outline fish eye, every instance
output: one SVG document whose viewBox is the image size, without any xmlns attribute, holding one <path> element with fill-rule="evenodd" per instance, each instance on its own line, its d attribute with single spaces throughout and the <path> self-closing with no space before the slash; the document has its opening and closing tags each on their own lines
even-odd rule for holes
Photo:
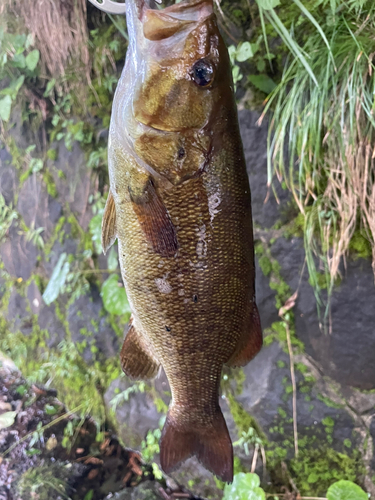
<svg viewBox="0 0 375 500">
<path fill-rule="evenodd" d="M 192 78 L 197 85 L 203 87 L 207 87 L 213 82 L 214 78 L 215 69 L 213 65 L 209 60 L 205 59 L 200 59 L 193 65 L 191 73 Z"/>
</svg>

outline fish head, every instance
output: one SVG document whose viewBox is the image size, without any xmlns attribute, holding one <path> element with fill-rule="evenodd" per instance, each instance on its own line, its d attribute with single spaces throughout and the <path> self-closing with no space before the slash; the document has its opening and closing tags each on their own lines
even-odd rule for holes
<svg viewBox="0 0 375 500">
<path fill-rule="evenodd" d="M 189 130 L 201 130 L 212 120 L 215 107 L 223 97 L 223 89 L 231 86 L 230 64 L 226 48 L 219 32 L 213 8 L 213 0 L 185 0 L 160 10 L 152 9 L 147 0 L 128 0 L 128 14 L 129 36 L 133 42 L 130 48 L 133 62 L 134 94 L 132 105 L 133 116 L 137 122 L 157 130 L 171 132 L 178 132 Z"/>
</svg>

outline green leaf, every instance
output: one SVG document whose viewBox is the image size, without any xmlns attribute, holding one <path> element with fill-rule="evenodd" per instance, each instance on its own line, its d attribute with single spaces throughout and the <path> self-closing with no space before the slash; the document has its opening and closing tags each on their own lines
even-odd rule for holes
<svg viewBox="0 0 375 500">
<path fill-rule="evenodd" d="M 113 245 L 110 250 L 107 261 L 109 270 L 114 271 L 117 269 L 118 265 L 118 254 L 115 245 Z"/>
<path fill-rule="evenodd" d="M 48 83 L 45 91 L 43 95 L 44 97 L 48 97 L 54 87 L 56 83 L 56 81 L 53 77 Z"/>
<path fill-rule="evenodd" d="M 12 60 L 12 65 L 15 67 L 23 69 L 26 67 L 26 63 L 25 56 L 21 53 L 17 54 L 15 54 Z"/>
<path fill-rule="evenodd" d="M 266 10 L 270 10 L 280 5 L 280 0 L 257 0 L 258 6 L 263 9 Z"/>
<path fill-rule="evenodd" d="M 250 75 L 248 76 L 248 80 L 257 88 L 263 92 L 267 94 L 270 94 L 277 86 L 275 82 L 268 75 L 264 74 L 259 74 L 261 75 Z"/>
<path fill-rule="evenodd" d="M 26 450 L 25 452 L 27 456 L 32 456 L 39 455 L 43 452 L 41 450 L 34 448 L 29 449 L 31 450 Z"/>
<path fill-rule="evenodd" d="M 17 413 L 16 411 L 8 411 L 10 412 L 6 412 L 0 415 L 0 430 L 7 428 L 13 425 L 14 422 L 16 417 Z"/>
<path fill-rule="evenodd" d="M 40 55 L 39 50 L 35 49 L 32 51 L 27 55 L 25 60 L 27 68 L 31 71 L 34 71 L 39 61 Z"/>
<path fill-rule="evenodd" d="M 243 473 L 239 473 L 235 475 L 232 485 L 226 484 L 224 491 L 224 500 L 265 500 L 266 497 L 263 489 L 259 487 L 260 483 L 259 475 L 250 473 L 247 474 Z"/>
<path fill-rule="evenodd" d="M 42 170 L 44 165 L 43 160 L 41 159 L 35 158 L 31 158 L 30 162 L 29 167 L 33 173 L 36 173 Z"/>
<path fill-rule="evenodd" d="M 269 16 L 271 22 L 273 26 L 282 39 L 289 49 L 301 63 L 305 68 L 317 87 L 319 87 L 319 85 L 312 69 L 308 63 L 301 49 L 301 48 L 288 31 L 283 23 L 277 15 L 275 11 L 271 9 Z"/>
<path fill-rule="evenodd" d="M 102 284 L 101 294 L 103 301 L 104 306 L 107 311 L 112 314 L 121 315 L 131 312 L 125 290 L 123 287 L 119 286 L 119 278 L 117 274 L 113 274 Z"/>
<path fill-rule="evenodd" d="M 312 471 L 309 475 L 307 480 L 309 484 L 310 483 L 316 483 L 319 479 L 319 475 L 314 471 Z"/>
<path fill-rule="evenodd" d="M 25 43 L 25 48 L 27 49 L 34 44 L 35 39 L 34 35 L 30 33 L 29 35 L 28 33 Z"/>
<path fill-rule="evenodd" d="M 6 122 L 9 121 L 11 110 L 12 101 L 11 97 L 8 95 L 6 96 L 0 100 L 0 119 Z"/>
<path fill-rule="evenodd" d="M 51 415 L 55 415 L 59 411 L 56 407 L 52 405 L 46 404 L 44 408 L 46 414 Z"/>
<path fill-rule="evenodd" d="M 293 0 L 295 4 L 299 7 L 302 12 L 311 22 L 316 28 L 324 41 L 327 47 L 331 57 L 333 64 L 335 64 L 334 61 L 332 54 L 330 45 L 320 25 L 319 24 L 309 11 L 303 4 L 300 0 Z"/>
<path fill-rule="evenodd" d="M 15 90 L 18 93 L 19 90 L 23 84 L 26 76 L 22 75 L 20 76 L 19 76 L 15 82 L 11 85 Z"/>
<path fill-rule="evenodd" d="M 92 240 L 94 244 L 96 252 L 99 256 L 103 251 L 103 249 L 101 244 L 102 226 L 102 220 L 103 216 L 101 212 L 92 218 L 89 224 L 89 228 L 92 236 Z"/>
<path fill-rule="evenodd" d="M 63 253 L 60 257 L 53 271 L 51 278 L 43 295 L 44 302 L 49 305 L 57 298 L 64 287 L 69 270 L 69 262 L 66 262 L 67 254 Z"/>
<path fill-rule="evenodd" d="M 246 61 L 254 56 L 255 50 L 254 52 L 252 46 L 249 42 L 245 42 L 241 44 L 240 44 L 237 50 L 236 54 L 236 58 L 238 62 L 242 62 Z"/>
<path fill-rule="evenodd" d="M 327 500 L 368 500 L 368 495 L 357 485 L 350 481 L 340 480 L 329 487 L 327 494 Z"/>
<path fill-rule="evenodd" d="M 1 95 L 9 95 L 13 101 L 16 99 L 18 92 L 22 85 L 25 77 L 22 74 L 17 80 L 13 80 L 10 85 L 10 86 L 3 89 L 0 92 Z"/>
<path fill-rule="evenodd" d="M 83 500 L 92 500 L 94 494 L 94 490 L 92 489 L 88 491 Z"/>
</svg>

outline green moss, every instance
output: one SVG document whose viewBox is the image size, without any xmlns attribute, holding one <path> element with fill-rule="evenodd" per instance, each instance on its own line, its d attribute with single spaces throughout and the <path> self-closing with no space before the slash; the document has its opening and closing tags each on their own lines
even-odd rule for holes
<svg viewBox="0 0 375 500">
<path fill-rule="evenodd" d="M 168 411 L 168 405 L 159 397 L 155 397 L 154 400 L 155 405 L 158 413 L 161 413 L 166 414 Z"/>
<path fill-rule="evenodd" d="M 62 242 L 64 236 L 64 232 L 63 229 L 66 222 L 66 218 L 65 216 L 61 216 L 57 222 L 54 228 L 53 233 L 50 238 L 45 244 L 44 249 L 44 254 L 48 257 L 56 241 L 58 240 Z"/>
<path fill-rule="evenodd" d="M 329 416 L 325 417 L 322 421 L 323 425 L 329 427 L 333 427 L 334 425 L 334 420 L 330 417 Z"/>
<path fill-rule="evenodd" d="M 279 406 L 278 411 L 279 415 L 283 418 L 285 419 L 287 415 L 285 411 L 286 410 L 284 410 L 280 407 Z"/>
<path fill-rule="evenodd" d="M 64 327 L 66 334 L 68 339 L 71 339 L 71 334 L 70 330 L 69 323 L 66 317 L 66 311 L 63 312 L 58 301 L 54 301 L 55 309 L 55 314 L 56 316 L 60 321 Z"/>
<path fill-rule="evenodd" d="M 305 218 L 304 214 L 300 213 L 298 213 L 298 215 L 289 223 L 285 226 L 284 235 L 286 238 L 290 238 L 295 237 L 303 238 L 305 225 Z"/>
<path fill-rule="evenodd" d="M 254 429 L 261 440 L 265 442 L 267 441 L 266 437 L 260 426 L 254 417 L 251 416 L 235 398 L 233 395 L 229 394 L 228 393 L 227 398 L 230 410 L 235 424 L 238 430 L 239 435 L 243 432 L 247 433 L 250 428 Z"/>
<path fill-rule="evenodd" d="M 57 497 L 68 498 L 68 481 L 71 477 L 72 473 L 71 468 L 62 463 L 57 462 L 57 463 L 45 465 L 39 467 L 31 468 L 24 473 L 17 485 L 17 491 L 20 498 L 34 498 L 40 500 L 50 500 Z"/>
<path fill-rule="evenodd" d="M 272 270 L 272 264 L 270 259 L 265 255 L 261 255 L 258 260 L 260 267 L 262 271 L 265 276 L 269 276 L 271 274 Z"/>
<path fill-rule="evenodd" d="M 339 409 L 343 408 L 343 405 L 336 403 L 329 398 L 321 394 L 317 394 L 319 395 L 317 396 L 320 401 L 324 402 L 326 406 L 333 408 Z"/>
<path fill-rule="evenodd" d="M 364 471 L 364 467 L 359 452 L 355 450 L 350 456 L 344 453 L 340 453 L 328 447 L 323 447 L 317 448 L 300 448 L 300 454 L 298 459 L 294 458 L 288 463 L 289 469 L 296 484 L 302 496 L 320 496 L 324 497 L 330 485 L 334 482 L 343 479 L 358 483 L 360 478 Z"/>
<path fill-rule="evenodd" d="M 43 179 L 47 189 L 48 194 L 54 198 L 56 198 L 58 193 L 57 192 L 56 186 L 54 181 L 52 175 L 49 170 L 45 170 L 44 172 L 43 170 Z"/>
<path fill-rule="evenodd" d="M 51 149 L 48 149 L 46 154 L 48 159 L 53 160 L 51 161 L 56 161 L 57 157 L 57 150 L 53 148 L 49 148 Z"/>
<path fill-rule="evenodd" d="M 356 231 L 352 237 L 349 245 L 349 249 L 353 258 L 357 259 L 360 258 L 372 258 L 372 247 L 371 243 L 366 235 L 361 231 Z"/>
</svg>

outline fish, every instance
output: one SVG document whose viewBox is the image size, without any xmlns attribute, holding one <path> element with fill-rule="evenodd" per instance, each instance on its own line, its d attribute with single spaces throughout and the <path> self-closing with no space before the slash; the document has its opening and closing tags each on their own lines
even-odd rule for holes
<svg viewBox="0 0 375 500">
<path fill-rule="evenodd" d="M 136 380 L 153 379 L 163 367 L 171 389 L 171 399 L 160 441 L 160 463 L 165 474 L 174 471 L 189 457 L 196 456 L 203 466 L 225 482 L 233 481 L 233 446 L 220 405 L 220 384 L 223 367 L 240 367 L 246 365 L 262 347 L 262 330 L 255 298 L 255 275 L 251 196 L 239 126 L 230 61 L 227 49 L 219 30 L 212 0 L 187 0 L 159 9 L 152 7 L 148 0 L 127 0 L 127 19 L 129 42 L 125 65 L 114 96 L 108 143 L 109 191 L 102 222 L 102 245 L 106 252 L 117 238 L 121 272 L 132 314 L 120 355 L 122 368 L 126 375 Z"/>
</svg>

